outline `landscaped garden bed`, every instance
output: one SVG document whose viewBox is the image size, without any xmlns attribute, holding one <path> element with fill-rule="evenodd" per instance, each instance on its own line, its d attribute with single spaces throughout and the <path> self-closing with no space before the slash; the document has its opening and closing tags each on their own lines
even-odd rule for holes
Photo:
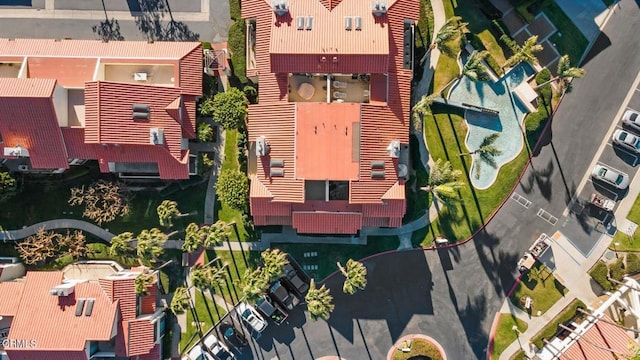
<svg viewBox="0 0 640 360">
<path fill-rule="evenodd" d="M 518 332 L 522 333 L 527 330 L 529 324 L 511 314 L 506 313 L 500 315 L 494 338 L 493 349 L 491 359 L 499 359 L 503 351 L 512 343 L 517 340 Z M 517 325 L 517 332 L 512 328 Z"/>
<path fill-rule="evenodd" d="M 444 360 L 446 359 L 445 355 L 441 352 L 441 347 L 425 337 L 419 336 L 407 336 L 405 340 L 400 340 L 394 347 L 391 359 L 396 360 Z"/>
<path fill-rule="evenodd" d="M 538 261 L 534 266 L 521 280 L 510 297 L 512 304 L 533 316 L 539 316 L 543 314 L 569 291 L 552 275 L 550 270 L 540 263 Z M 532 299 L 531 304 L 528 310 L 525 305 L 527 296 Z"/>
<path fill-rule="evenodd" d="M 586 305 L 577 299 L 572 302 L 539 332 L 530 340 L 537 348 L 541 349 L 545 344 L 543 339 L 551 340 L 558 331 L 558 324 L 566 324 L 582 315 L 577 309 L 580 308 L 585 309 Z"/>
</svg>

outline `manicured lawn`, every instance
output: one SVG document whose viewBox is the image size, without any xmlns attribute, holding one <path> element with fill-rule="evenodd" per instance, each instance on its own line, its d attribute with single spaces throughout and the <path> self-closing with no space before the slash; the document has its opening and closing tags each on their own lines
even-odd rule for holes
<svg viewBox="0 0 640 360">
<path fill-rule="evenodd" d="M 503 351 L 512 343 L 517 339 L 518 334 L 513 330 L 513 326 L 517 325 L 518 329 L 521 333 L 527 330 L 528 324 L 524 321 L 515 317 L 511 314 L 505 314 L 500 315 L 495 335 L 492 356 L 493 359 L 499 359 Z"/>
<path fill-rule="evenodd" d="M 429 359 L 436 360 L 442 360 L 443 358 L 439 351 L 433 344 L 428 341 L 421 339 L 412 339 L 410 347 L 411 351 L 405 353 L 400 350 L 396 349 L 393 354 L 393 360 L 406 360 L 421 356 L 425 357 Z"/>
<path fill-rule="evenodd" d="M 522 310 L 527 311 L 521 303 L 521 298 L 528 296 L 532 298 L 533 302 L 530 311 L 531 316 L 537 316 L 538 312 L 542 315 L 562 297 L 568 292 L 568 289 L 558 282 L 550 272 L 550 271 L 538 262 L 528 274 L 524 275 L 522 280 L 517 286 L 510 298 L 511 302 L 516 306 L 521 308 Z M 538 274 L 531 277 L 530 274 Z"/>
<path fill-rule="evenodd" d="M 427 185 L 428 175 L 426 170 L 421 160 L 418 141 L 415 135 L 410 135 L 410 145 L 412 168 L 416 173 L 411 175 L 406 185 L 405 185 L 407 197 L 407 211 L 403 220 L 406 223 L 416 219 L 425 214 L 426 209 L 425 204 L 429 203 L 430 199 L 430 194 L 418 189 Z"/>
<path fill-rule="evenodd" d="M 491 20 L 485 16 L 483 12 L 479 10 L 476 0 L 458 0 L 457 5 L 454 10 L 456 15 L 462 17 L 463 21 L 469 24 L 468 27 L 469 31 L 478 36 L 481 40 L 483 44 L 493 58 L 497 61 L 498 65 L 502 66 L 506 59 L 503 51 L 498 40 L 491 32 Z"/>
<path fill-rule="evenodd" d="M 571 20 L 554 1 L 545 1 L 543 7 L 543 11 L 549 19 L 556 27 L 561 34 L 556 33 L 549 38 L 550 42 L 556 44 L 558 52 L 562 55 L 567 54 L 569 55 L 572 65 L 576 65 L 584 53 L 589 42 L 582 33 Z"/>
<path fill-rule="evenodd" d="M 357 260 L 361 259 L 367 256 L 385 251 L 397 249 L 399 242 L 397 236 L 369 236 L 367 239 L 367 245 L 350 245 L 328 244 L 308 244 L 278 243 L 272 244 L 272 248 L 278 248 L 291 254 L 298 262 L 301 266 L 308 265 L 317 265 L 319 270 L 311 271 L 307 271 L 307 274 L 319 281 L 323 279 L 330 274 L 337 270 L 336 262 L 339 261 L 343 264 L 350 258 Z M 304 257 L 304 252 L 317 252 L 317 256 L 311 257 Z"/>
<path fill-rule="evenodd" d="M 543 339 L 551 340 L 551 339 L 556 333 L 558 329 L 558 324 L 562 323 L 565 324 L 574 318 L 576 315 L 581 316 L 581 314 L 577 310 L 578 307 L 585 309 L 586 305 L 577 299 L 572 302 L 546 326 L 531 339 L 531 342 L 539 348 L 541 348 L 545 345 Z"/>
<path fill-rule="evenodd" d="M 229 289 L 225 286 L 223 287 L 221 295 L 226 299 L 229 304 L 235 304 L 238 299 L 236 293 L 240 298 L 243 296 L 240 291 L 241 287 L 242 277 L 248 267 L 256 268 L 260 260 L 260 253 L 256 251 L 251 251 L 245 250 L 243 257 L 243 252 L 237 251 L 207 250 L 205 261 L 208 262 L 218 257 L 220 258 L 220 262 L 215 265 L 226 264 L 229 271 L 227 273 L 230 277 L 230 281 L 228 281 Z M 229 292 L 231 289 L 231 295 Z"/>
<path fill-rule="evenodd" d="M 525 353 L 523 350 L 519 350 L 518 352 L 513 355 L 510 359 L 511 360 L 526 360 L 527 358 Z"/>
<path fill-rule="evenodd" d="M 199 290 L 195 290 L 195 299 L 193 299 L 195 306 L 195 312 L 201 324 L 201 329 L 204 334 L 219 320 L 215 309 L 216 305 L 213 300 L 208 297 L 205 298 Z M 186 332 L 181 333 L 180 350 L 183 351 L 195 343 L 199 338 L 197 334 L 197 327 L 194 325 L 196 320 L 194 318 L 192 311 L 187 310 L 187 327 Z M 227 312 L 218 306 L 218 311 L 222 317 Z"/>
<path fill-rule="evenodd" d="M 618 243 L 616 247 L 617 251 L 640 251 L 640 230 L 636 230 L 632 237 L 628 235 L 622 231 L 617 231 L 611 244 Z M 627 217 L 631 221 L 637 224 L 640 224 L 640 195 L 635 200 L 633 205 Z"/>
<path fill-rule="evenodd" d="M 230 241 L 248 241 L 249 234 L 242 220 L 242 212 L 232 208 L 227 205 L 217 201 L 215 205 L 217 209 L 217 220 L 221 220 L 227 223 L 236 222 L 238 233 L 236 234 L 235 229 L 230 232 Z M 226 170 L 239 171 L 239 165 L 237 159 L 237 151 L 238 151 L 236 142 L 238 133 L 237 130 L 226 130 L 224 152 L 225 156 L 222 165 L 221 171 Z"/>
<path fill-rule="evenodd" d="M 433 84 L 433 92 L 440 92 L 445 89 L 442 88 L 447 84 L 459 74 L 459 68 L 457 60 L 442 53 L 441 54 L 438 61 L 437 70 L 434 75 Z"/>
<path fill-rule="evenodd" d="M 430 153 L 434 160 L 441 159 L 450 161 L 454 169 L 459 169 L 463 171 L 463 180 L 466 184 L 460 191 L 462 202 L 458 207 L 457 214 L 452 214 L 448 211 L 441 209 L 440 217 L 426 228 L 414 234 L 413 244 L 420 243 L 424 246 L 431 246 L 434 236 L 443 236 L 453 241 L 465 239 L 481 226 L 507 195 L 508 190 L 512 188 L 529 157 L 525 147 L 515 159 L 501 168 L 496 181 L 490 188 L 483 190 L 476 190 L 470 184 L 468 173 L 471 163 L 469 157 L 460 157 L 459 154 L 468 151 L 464 142 L 467 132 L 467 127 L 460 110 L 440 105 L 433 105 L 434 116 L 426 116 L 424 123 L 425 136 Z"/>
</svg>

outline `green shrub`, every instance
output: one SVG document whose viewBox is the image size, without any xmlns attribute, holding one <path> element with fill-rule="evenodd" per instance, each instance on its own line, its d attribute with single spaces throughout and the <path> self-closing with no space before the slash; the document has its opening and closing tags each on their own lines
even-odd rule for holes
<svg viewBox="0 0 640 360">
<path fill-rule="evenodd" d="M 590 270 L 589 274 L 595 282 L 599 284 L 605 291 L 609 291 L 613 288 L 613 284 L 608 280 L 608 269 L 607 265 L 601 262 L 599 262 Z"/>
<path fill-rule="evenodd" d="M 243 92 L 231 86 L 227 91 L 217 94 L 213 97 L 213 101 L 211 105 L 213 108 L 212 114 L 214 121 L 222 125 L 226 129 L 238 129 L 244 127 L 248 112 L 248 102 Z M 201 109 L 203 113 L 205 112 Z"/>
<path fill-rule="evenodd" d="M 241 0 L 230 0 L 229 3 L 230 18 L 235 21 L 241 21 Z"/>
<path fill-rule="evenodd" d="M 247 175 L 238 171 L 223 170 L 218 179 L 216 186 L 216 193 L 220 200 L 222 202 L 234 209 L 244 212 L 248 212 L 248 203 L 249 187 Z"/>
<path fill-rule="evenodd" d="M 246 57 L 245 36 L 246 28 L 243 20 L 239 19 L 232 24 L 228 32 L 228 46 L 231 53 L 231 57 L 230 61 L 233 74 L 241 84 L 245 84 L 249 81 L 246 77 Z"/>
<path fill-rule="evenodd" d="M 640 258 L 637 254 L 629 253 L 626 257 L 626 270 L 627 274 L 631 275 L 640 272 Z"/>
<path fill-rule="evenodd" d="M 535 344 L 540 350 L 545 344 L 543 339 L 549 340 L 554 336 L 558 330 L 558 325 L 561 323 L 565 324 L 574 318 L 578 313 L 577 308 L 585 309 L 586 305 L 581 301 L 576 299 L 569 305 L 539 332 L 531 339 L 531 343 Z"/>
<path fill-rule="evenodd" d="M 614 264 L 610 265 L 609 269 L 610 271 L 610 277 L 615 280 L 620 281 L 622 281 L 623 278 L 626 273 L 626 270 L 624 266 L 623 260 L 622 258 L 618 258 L 618 259 Z"/>
<path fill-rule="evenodd" d="M 4 201 L 10 198 L 16 194 L 17 184 L 16 180 L 12 177 L 10 173 L 0 170 L 0 202 Z"/>
<path fill-rule="evenodd" d="M 213 127 L 209 124 L 205 122 L 203 122 L 198 125 L 197 132 L 197 140 L 200 142 L 210 142 L 215 141 L 215 131 Z"/>
<path fill-rule="evenodd" d="M 201 41 L 202 47 L 203 49 L 208 50 L 212 49 L 211 44 L 210 42 L 205 41 Z"/>
</svg>

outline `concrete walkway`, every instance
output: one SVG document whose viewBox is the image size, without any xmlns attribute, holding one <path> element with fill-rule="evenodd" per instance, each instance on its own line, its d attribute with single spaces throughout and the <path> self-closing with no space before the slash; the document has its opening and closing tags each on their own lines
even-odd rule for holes
<svg viewBox="0 0 640 360">
<path fill-rule="evenodd" d="M 216 188 L 215 188 L 222 164 L 224 160 L 224 151 L 226 135 L 226 131 L 221 131 L 221 127 L 218 125 L 218 141 L 213 144 L 213 148 L 210 150 L 214 152 L 214 164 L 210 173 L 205 200 L 204 211 L 204 224 L 213 224 L 215 219 Z"/>
<path fill-rule="evenodd" d="M 0 232 L 0 240 L 9 241 L 14 241 L 22 239 L 37 233 L 40 228 L 44 228 L 45 230 L 72 229 L 82 230 L 84 232 L 89 233 L 105 241 L 109 241 L 115 235 L 98 226 L 85 221 L 73 219 L 56 219 L 38 223 L 16 230 L 6 230 Z"/>
</svg>

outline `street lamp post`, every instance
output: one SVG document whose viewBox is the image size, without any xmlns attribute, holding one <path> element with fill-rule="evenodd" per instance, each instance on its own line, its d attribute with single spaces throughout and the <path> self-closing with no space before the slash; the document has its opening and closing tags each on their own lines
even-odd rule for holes
<svg viewBox="0 0 640 360">
<path fill-rule="evenodd" d="M 620 244 L 619 242 L 615 242 L 613 243 L 614 251 L 616 258 L 619 258 L 617 248 Z"/>
<path fill-rule="evenodd" d="M 522 351 L 525 351 L 520 340 L 520 337 L 521 333 L 517 325 L 514 325 L 513 324 L 512 329 L 516 334 L 517 339 L 519 346 Z"/>
</svg>

